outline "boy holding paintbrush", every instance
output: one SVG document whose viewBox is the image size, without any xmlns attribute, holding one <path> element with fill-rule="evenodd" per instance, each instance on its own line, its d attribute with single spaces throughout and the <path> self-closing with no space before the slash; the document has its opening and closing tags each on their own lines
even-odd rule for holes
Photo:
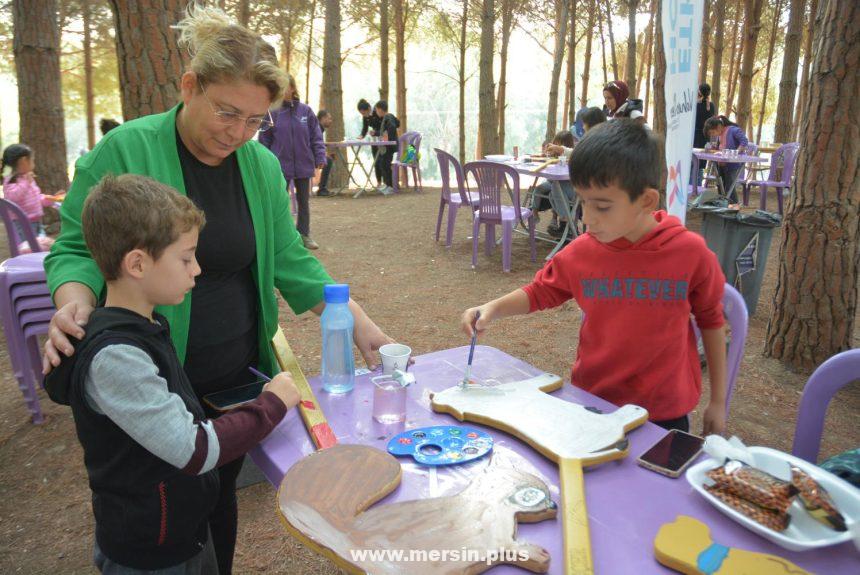
<svg viewBox="0 0 860 575">
<path fill-rule="evenodd" d="M 702 237 L 687 230 L 677 218 L 658 209 L 662 156 L 660 143 L 647 129 L 629 120 L 617 120 L 592 129 L 574 149 L 569 162 L 571 182 L 577 190 L 587 231 L 554 256 L 528 285 L 483 305 L 465 311 L 460 322 L 465 333 L 482 332 L 496 319 L 554 307 L 574 298 L 585 313 L 571 383 L 617 405 L 631 403 L 647 408 L 651 421 L 668 429 L 689 430 L 689 415 L 701 396 L 701 370 L 690 313 L 701 331 L 710 377 L 710 400 L 704 413 L 704 434 L 724 432 L 726 419 L 726 352 L 722 301 L 725 279 L 715 255 L 707 247 Z"/>
</svg>

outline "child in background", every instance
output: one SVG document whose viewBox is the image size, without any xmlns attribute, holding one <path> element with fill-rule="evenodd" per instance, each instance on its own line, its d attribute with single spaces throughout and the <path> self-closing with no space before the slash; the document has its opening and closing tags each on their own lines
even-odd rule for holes
<svg viewBox="0 0 860 575">
<path fill-rule="evenodd" d="M 15 221 L 19 239 L 23 241 L 24 237 L 23 225 L 29 225 L 36 236 L 43 235 L 42 225 L 43 205 L 50 205 L 54 200 L 44 197 L 34 177 L 35 160 L 33 151 L 29 146 L 22 144 L 14 144 L 7 147 L 3 152 L 0 174 L 9 166 L 11 174 L 3 179 L 3 189 L 4 197 L 15 204 L 24 211 L 28 219 L 27 223 Z"/>
<path fill-rule="evenodd" d="M 551 223 L 547 226 L 547 233 L 554 237 L 560 238 L 567 223 L 567 218 L 563 215 L 567 212 L 559 203 L 560 199 L 552 194 L 552 184 L 548 181 L 543 181 L 535 189 L 534 209 L 539 211 L 551 207 L 553 211 Z M 575 143 L 574 134 L 568 130 L 563 130 L 556 133 L 551 143 L 547 144 L 544 149 L 547 156 L 568 158 L 573 150 Z M 574 191 L 569 181 L 561 181 L 559 184 L 567 202 L 573 201 Z"/>
<path fill-rule="evenodd" d="M 106 176 L 93 188 L 85 202 L 81 218 L 85 242 L 106 281 L 106 299 L 90 316 L 83 339 L 75 342 L 75 351 L 46 377 L 46 388 L 53 401 L 71 406 L 89 480 L 95 524 L 94 561 L 100 572 L 125 575 L 162 574 L 206 575 L 219 572 L 207 520 L 219 497 L 219 476 L 216 468 L 235 460 L 266 437 L 300 398 L 289 374 L 280 373 L 267 383 L 258 397 L 213 420 L 207 419 L 173 346 L 166 318 L 154 311 L 154 307 L 181 304 L 201 271 L 195 256 L 198 234 L 205 217 L 192 201 L 163 184 L 141 175 Z"/>
<path fill-rule="evenodd" d="M 727 150 L 744 149 L 749 143 L 747 137 L 742 128 L 722 115 L 707 118 L 704 124 L 703 135 L 710 139 L 718 139 L 718 150 Z M 740 163 L 727 163 L 717 162 L 717 170 L 730 205 L 738 205 L 738 197 L 735 189 L 737 181 L 744 164 Z"/>
<path fill-rule="evenodd" d="M 388 105 L 386 100 L 379 100 L 374 107 L 374 113 L 380 120 L 379 135 L 383 141 L 389 142 L 389 144 L 383 147 L 383 151 L 378 153 L 375 164 L 383 180 L 378 190 L 384 195 L 389 195 L 394 193 L 393 187 L 392 161 L 397 149 L 398 136 L 397 131 L 401 123 L 394 114 L 388 112 Z"/>
<path fill-rule="evenodd" d="M 658 210 L 660 177 L 663 163 L 660 142 L 645 128 L 630 119 L 617 119 L 591 130 L 574 149 L 569 162 L 570 179 L 580 198 L 586 232 L 556 254 L 529 285 L 483 305 L 465 310 L 461 320 L 462 329 L 471 336 L 474 328 L 483 333 L 494 320 L 558 306 L 574 298 L 584 313 L 571 383 L 619 406 L 629 403 L 647 408 L 651 421 L 668 429 L 689 430 L 688 415 L 700 400 L 702 375 L 690 313 L 701 331 L 710 374 L 710 400 L 703 416 L 705 434 L 724 432 L 726 419 L 726 352 L 722 301 L 725 279 L 714 254 L 708 249 L 702 237 L 686 229 L 677 218 Z"/>
</svg>

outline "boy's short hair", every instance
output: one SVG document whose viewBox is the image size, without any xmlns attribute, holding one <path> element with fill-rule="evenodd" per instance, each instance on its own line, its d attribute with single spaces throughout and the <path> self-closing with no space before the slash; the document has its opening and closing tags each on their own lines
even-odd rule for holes
<svg viewBox="0 0 860 575">
<path fill-rule="evenodd" d="M 142 249 L 155 259 L 159 258 L 167 247 L 178 239 L 179 235 L 195 228 L 201 229 L 205 223 L 205 214 L 188 198 L 181 195 L 172 188 L 149 177 L 132 174 L 126 174 L 118 176 L 107 175 L 93 187 L 84 203 L 82 214 L 83 233 L 86 245 L 107 281 L 117 280 L 120 275 L 122 261 L 126 254 L 135 249 Z"/>
<path fill-rule="evenodd" d="M 591 107 L 582 112 L 581 117 L 581 121 L 591 129 L 598 125 L 607 121 L 606 113 L 601 109 L 597 107 Z"/>
<path fill-rule="evenodd" d="M 317 114 L 317 116 L 318 120 L 326 117 L 330 115 L 328 111 L 324 109 L 320 109 Z"/>
<path fill-rule="evenodd" d="M 561 130 L 554 135 L 553 142 L 554 144 L 563 146 L 569 148 L 573 148 L 575 144 L 575 139 L 573 133 L 569 130 Z"/>
<path fill-rule="evenodd" d="M 647 188 L 660 189 L 663 162 L 661 141 L 637 121 L 628 119 L 616 119 L 597 126 L 588 132 L 574 149 L 569 160 L 569 169 L 571 184 L 576 187 L 588 188 L 596 186 L 605 187 L 614 184 L 626 191 L 632 202 L 638 199 Z"/>
<path fill-rule="evenodd" d="M 388 111 L 388 104 L 386 100 L 379 100 L 375 105 L 374 107 L 386 112 Z"/>
</svg>

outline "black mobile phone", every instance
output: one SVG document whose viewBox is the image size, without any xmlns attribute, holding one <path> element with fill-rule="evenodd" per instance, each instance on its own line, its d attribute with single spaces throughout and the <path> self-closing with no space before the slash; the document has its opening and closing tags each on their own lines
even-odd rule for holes
<svg viewBox="0 0 860 575">
<path fill-rule="evenodd" d="M 263 386 L 268 382 L 262 378 L 252 383 L 216 392 L 203 396 L 203 401 L 212 408 L 222 412 L 228 411 L 243 404 L 255 400 L 262 392 Z"/>
<path fill-rule="evenodd" d="M 641 465 L 651 470 L 676 479 L 701 452 L 704 442 L 703 438 L 679 430 L 673 429 L 654 445 L 640 456 L 637 461 Z"/>
</svg>

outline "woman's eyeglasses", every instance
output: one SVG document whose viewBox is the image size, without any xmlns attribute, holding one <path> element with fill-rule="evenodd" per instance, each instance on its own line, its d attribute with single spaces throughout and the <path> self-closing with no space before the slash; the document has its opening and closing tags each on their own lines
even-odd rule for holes
<svg viewBox="0 0 860 575">
<path fill-rule="evenodd" d="M 220 124 L 233 126 L 241 122 L 245 124 L 245 129 L 249 131 L 262 132 L 271 128 L 274 124 L 271 114 L 268 111 L 266 117 L 254 116 L 246 117 L 230 111 L 219 110 L 208 97 L 202 84 L 200 84 L 201 91 Z"/>
</svg>

